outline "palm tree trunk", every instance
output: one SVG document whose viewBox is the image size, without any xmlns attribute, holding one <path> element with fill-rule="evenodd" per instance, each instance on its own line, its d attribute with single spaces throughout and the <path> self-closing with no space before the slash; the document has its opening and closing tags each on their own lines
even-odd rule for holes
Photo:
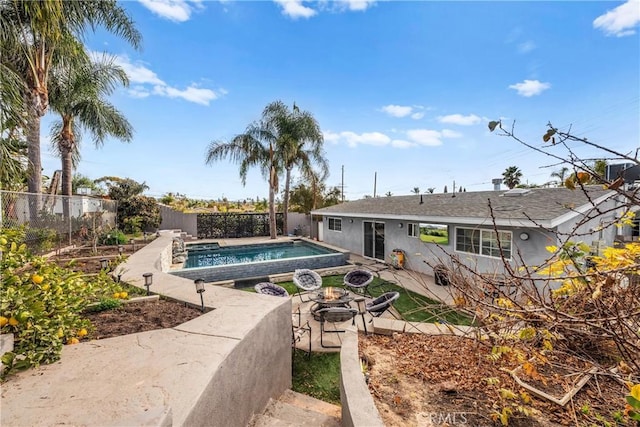
<svg viewBox="0 0 640 427">
<path fill-rule="evenodd" d="M 270 239 L 277 239 L 277 227 L 275 207 L 275 189 L 271 181 L 270 183 L 269 194 L 269 217 Z"/>
<path fill-rule="evenodd" d="M 65 141 L 63 144 L 61 151 L 62 165 L 62 188 L 63 202 L 63 215 L 66 221 L 70 218 L 70 197 L 72 194 L 72 172 L 73 168 L 72 153 L 72 144 Z"/>
<path fill-rule="evenodd" d="M 38 106 L 38 101 L 37 97 L 29 97 L 28 104 L 29 112 L 27 120 L 27 133 L 28 155 L 29 165 L 27 183 L 29 193 L 42 193 L 42 184 L 40 140 L 40 129 L 41 115 Z"/>
<path fill-rule="evenodd" d="M 26 129 L 28 168 L 27 183 L 28 193 L 35 193 L 29 197 L 29 205 L 30 217 L 32 221 L 36 221 L 42 206 L 41 194 L 42 192 L 42 172 L 40 144 L 40 131 L 41 117 L 39 105 L 39 99 L 37 95 L 32 95 L 27 98 L 26 103 L 28 110 Z"/>
<path fill-rule="evenodd" d="M 288 223 L 289 201 L 290 183 L 291 171 L 291 167 L 286 168 L 285 187 L 284 191 L 283 210 L 284 211 L 283 216 L 283 234 L 288 235 Z"/>
</svg>

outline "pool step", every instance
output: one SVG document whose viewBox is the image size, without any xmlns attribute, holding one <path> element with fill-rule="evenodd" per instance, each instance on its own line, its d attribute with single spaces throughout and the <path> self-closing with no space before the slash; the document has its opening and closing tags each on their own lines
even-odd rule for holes
<svg viewBox="0 0 640 427">
<path fill-rule="evenodd" d="M 287 389 L 280 398 L 276 400 L 272 400 L 262 414 L 255 415 L 250 424 L 250 427 L 279 427 L 310 426 L 337 427 L 341 425 L 341 411 L 340 407 Z"/>
</svg>

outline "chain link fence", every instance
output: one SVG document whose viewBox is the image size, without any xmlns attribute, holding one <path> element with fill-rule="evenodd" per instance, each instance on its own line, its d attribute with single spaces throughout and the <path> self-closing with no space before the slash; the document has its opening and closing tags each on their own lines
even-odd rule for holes
<svg viewBox="0 0 640 427">
<path fill-rule="evenodd" d="M 37 253 L 42 253 L 73 244 L 84 244 L 96 240 L 102 235 L 116 228 L 117 220 L 116 214 L 117 202 L 88 196 L 67 196 L 29 193 L 11 192 L 0 190 L 0 225 L 4 228 L 13 228 L 24 227 L 26 235 L 25 242 L 31 250 Z"/>
</svg>

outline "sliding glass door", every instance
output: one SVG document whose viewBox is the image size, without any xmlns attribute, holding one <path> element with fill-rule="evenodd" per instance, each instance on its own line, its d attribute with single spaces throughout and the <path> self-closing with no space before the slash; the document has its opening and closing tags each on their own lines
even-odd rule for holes
<svg viewBox="0 0 640 427">
<path fill-rule="evenodd" d="M 385 254 L 384 244 L 385 236 L 384 222 L 365 221 L 363 222 L 364 230 L 363 239 L 364 249 L 363 253 L 365 257 L 373 258 L 384 262 Z"/>
</svg>

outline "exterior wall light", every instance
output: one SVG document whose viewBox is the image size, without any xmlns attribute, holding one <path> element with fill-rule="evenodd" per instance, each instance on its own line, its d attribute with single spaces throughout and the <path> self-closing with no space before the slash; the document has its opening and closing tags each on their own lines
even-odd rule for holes
<svg viewBox="0 0 640 427">
<path fill-rule="evenodd" d="M 525 232 L 521 232 L 519 236 L 521 240 L 525 241 L 529 239 L 529 234 Z"/>
<path fill-rule="evenodd" d="M 196 291 L 200 296 L 201 302 L 201 312 L 205 313 L 204 312 L 205 310 L 203 298 L 203 293 L 205 292 L 205 288 L 204 283 L 205 285 L 205 280 L 201 278 L 194 280 Z"/>
<path fill-rule="evenodd" d="M 403 228 L 404 224 L 403 223 L 399 223 L 398 226 L 399 228 Z"/>
<path fill-rule="evenodd" d="M 149 289 L 153 282 L 153 273 L 145 273 L 143 274 L 144 280 L 144 286 L 146 287 L 147 291 L 147 295 L 150 295 L 150 293 Z"/>
</svg>

